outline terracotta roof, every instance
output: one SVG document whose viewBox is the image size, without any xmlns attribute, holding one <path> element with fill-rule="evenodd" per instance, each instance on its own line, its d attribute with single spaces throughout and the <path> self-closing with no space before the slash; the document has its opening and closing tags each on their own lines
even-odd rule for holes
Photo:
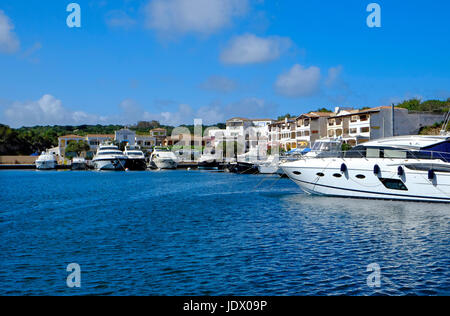
<svg viewBox="0 0 450 316">
<path fill-rule="evenodd" d="M 113 138 L 116 136 L 113 134 L 88 134 L 87 137 L 92 138 L 98 137 L 99 138 Z"/>
<path fill-rule="evenodd" d="M 314 118 L 323 117 L 329 117 L 333 115 L 334 115 L 334 113 L 326 112 L 308 112 L 310 113 L 306 113 L 299 116 L 296 118 L 298 119 L 302 117 Z"/>
<path fill-rule="evenodd" d="M 86 138 L 83 136 L 75 135 L 71 134 L 73 135 L 66 135 L 58 137 L 59 138 L 77 138 L 82 139 Z"/>
</svg>

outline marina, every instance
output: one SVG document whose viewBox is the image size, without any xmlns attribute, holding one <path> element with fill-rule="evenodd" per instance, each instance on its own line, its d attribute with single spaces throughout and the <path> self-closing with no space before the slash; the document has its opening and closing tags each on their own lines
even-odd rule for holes
<svg viewBox="0 0 450 316">
<path fill-rule="evenodd" d="M 375 3 L 327 1 L 191 0 L 58 1 L 28 0 L 26 6 L 20 1 L 2 0 L 0 6 L 0 296 L 151 296 L 147 309 L 177 315 L 182 312 L 214 314 L 257 313 L 284 315 L 305 306 L 293 296 L 450 296 L 450 46 L 449 1 L 379 1 Z"/>
<path fill-rule="evenodd" d="M 244 176 L 206 171 L 171 170 L 120 173 L 112 172 L 16 171 L 0 171 L 3 192 L 2 197 L 0 263 L 0 294 L 5 295 L 84 295 L 395 295 L 450 295 L 449 268 L 450 256 L 448 251 L 450 214 L 448 205 L 426 203 L 347 199 L 311 196 L 301 193 L 295 182 L 275 176 Z M 65 264 L 78 261 L 83 270 L 81 289 L 70 289 L 65 284 L 66 275 Z M 367 287 L 367 265 L 377 262 L 382 268 L 382 288 Z"/>
</svg>

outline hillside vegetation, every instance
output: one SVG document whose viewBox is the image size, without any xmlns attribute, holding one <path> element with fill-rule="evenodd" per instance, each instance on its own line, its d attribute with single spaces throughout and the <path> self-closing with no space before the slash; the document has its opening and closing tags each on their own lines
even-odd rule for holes
<svg viewBox="0 0 450 316">
<path fill-rule="evenodd" d="M 412 99 L 404 101 L 396 105 L 398 107 L 404 108 L 410 111 L 428 112 L 439 113 L 447 113 L 450 109 L 450 97 L 446 101 L 436 100 L 432 100 L 422 101 L 419 99 Z"/>
</svg>

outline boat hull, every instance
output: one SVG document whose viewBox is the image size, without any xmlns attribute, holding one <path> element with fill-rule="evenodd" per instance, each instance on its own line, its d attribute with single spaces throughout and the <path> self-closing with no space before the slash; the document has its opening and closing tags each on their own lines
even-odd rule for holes
<svg viewBox="0 0 450 316">
<path fill-rule="evenodd" d="M 35 162 L 36 166 L 36 169 L 41 170 L 51 170 L 56 169 L 56 162 L 54 161 L 37 161 Z"/>
<path fill-rule="evenodd" d="M 85 163 L 72 163 L 71 168 L 71 170 L 78 171 L 87 170 L 87 164 Z"/>
<path fill-rule="evenodd" d="M 118 159 L 113 159 L 97 160 L 93 161 L 94 167 L 96 170 L 101 171 L 121 171 L 125 170 L 126 159 L 122 159 L 116 158 Z"/>
<path fill-rule="evenodd" d="M 410 161 L 393 160 L 383 161 L 375 159 L 353 159 L 325 158 L 323 159 L 308 159 L 282 164 L 281 167 L 288 177 L 294 181 L 304 191 L 309 194 L 331 196 L 396 200 L 450 203 L 450 172 L 434 172 L 434 179 L 429 179 L 428 170 L 412 170 L 405 167 Z M 376 164 L 379 169 L 379 173 L 373 172 Z M 399 167 L 403 169 L 403 174 L 399 175 Z"/>
<path fill-rule="evenodd" d="M 178 165 L 179 164 L 175 161 L 170 159 L 157 159 L 153 160 L 153 162 L 154 166 L 158 169 L 176 169 Z"/>
<path fill-rule="evenodd" d="M 147 170 L 147 164 L 145 160 L 146 159 L 132 159 L 128 158 L 125 165 L 125 168 L 131 171 L 143 171 Z"/>
<path fill-rule="evenodd" d="M 198 163 L 198 169 L 203 170 L 218 170 L 220 166 L 219 162 L 215 161 L 203 161 Z"/>
</svg>

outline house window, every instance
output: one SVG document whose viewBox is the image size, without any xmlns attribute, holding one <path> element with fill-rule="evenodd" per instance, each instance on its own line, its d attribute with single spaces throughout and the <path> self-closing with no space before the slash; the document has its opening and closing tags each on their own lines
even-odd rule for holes
<svg viewBox="0 0 450 316">
<path fill-rule="evenodd" d="M 357 128 L 351 128 L 350 131 L 351 134 L 356 134 L 357 132 Z"/>
<path fill-rule="evenodd" d="M 329 121 L 329 126 L 334 126 L 335 122 L 335 121 L 336 120 L 332 119 L 330 120 Z"/>
<path fill-rule="evenodd" d="M 357 115 L 353 115 L 352 117 L 351 115 L 351 122 L 357 122 L 358 120 L 358 116 Z"/>
<path fill-rule="evenodd" d="M 360 117 L 360 121 L 367 121 L 369 117 L 367 116 L 369 115 L 361 115 Z"/>
<path fill-rule="evenodd" d="M 361 129 L 361 133 L 366 133 L 370 132 L 370 128 L 368 127 L 364 127 L 362 128 Z"/>
<path fill-rule="evenodd" d="M 342 119 L 336 119 L 336 125 L 341 125 L 342 123 Z"/>
<path fill-rule="evenodd" d="M 305 131 L 304 134 L 304 136 L 310 136 L 310 132 L 309 131 Z"/>
<path fill-rule="evenodd" d="M 343 132 L 342 129 L 337 129 L 336 132 L 337 137 L 338 136 L 342 136 Z"/>
</svg>

